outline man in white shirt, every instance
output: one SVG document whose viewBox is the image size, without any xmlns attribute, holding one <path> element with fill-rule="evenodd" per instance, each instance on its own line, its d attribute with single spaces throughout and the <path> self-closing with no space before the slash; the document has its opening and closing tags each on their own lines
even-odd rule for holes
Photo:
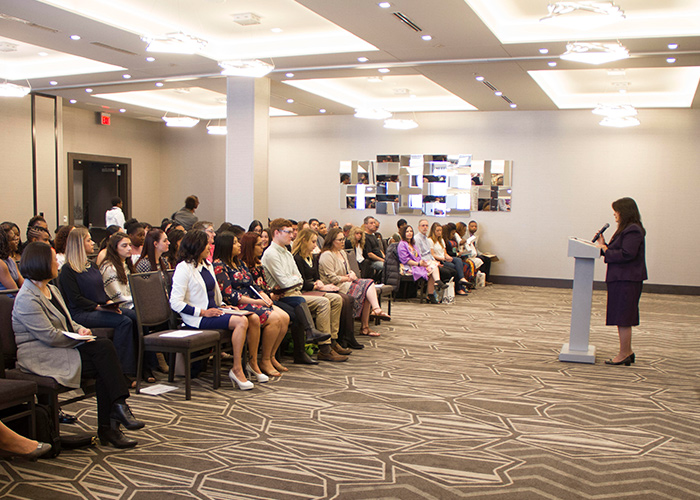
<svg viewBox="0 0 700 500">
<path fill-rule="evenodd" d="M 106 227 L 113 225 L 118 226 L 124 229 L 125 217 L 122 210 L 123 203 L 120 197 L 115 197 L 111 199 L 112 208 L 105 213 L 105 219 Z"/>
<path fill-rule="evenodd" d="M 287 245 L 291 244 L 293 232 L 292 223 L 285 219 L 275 219 L 270 224 L 270 229 L 272 233 L 272 241 L 263 255 L 262 260 L 266 281 L 271 292 L 280 296 L 280 301 L 289 305 L 294 308 L 294 316 L 303 323 L 306 334 L 306 340 L 318 343 L 319 347 L 318 359 L 328 361 L 346 361 L 349 357 L 338 354 L 331 347 L 330 335 L 331 329 L 331 315 L 336 314 L 339 318 L 342 301 L 331 301 L 323 296 L 302 296 L 301 291 L 303 279 L 291 253 L 286 249 Z M 316 364 L 304 351 L 304 339 L 297 335 L 294 339 L 294 362 L 304 364 Z M 316 315 L 316 329 L 313 328 L 313 322 L 309 310 Z"/>
</svg>

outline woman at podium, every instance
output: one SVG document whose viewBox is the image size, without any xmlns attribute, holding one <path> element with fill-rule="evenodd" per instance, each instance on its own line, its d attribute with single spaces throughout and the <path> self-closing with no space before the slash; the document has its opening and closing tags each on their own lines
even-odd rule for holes
<svg viewBox="0 0 700 500">
<path fill-rule="evenodd" d="M 620 198 L 611 204 L 618 227 L 608 244 L 601 235 L 596 242 L 607 265 L 606 282 L 608 292 L 607 303 L 606 325 L 618 327 L 620 347 L 618 355 L 604 362 L 607 364 L 628 366 L 635 361 L 635 355 L 631 347 L 632 327 L 639 325 L 639 301 L 642 289 L 642 282 L 648 278 L 645 261 L 645 232 L 636 202 L 631 198 Z"/>
</svg>

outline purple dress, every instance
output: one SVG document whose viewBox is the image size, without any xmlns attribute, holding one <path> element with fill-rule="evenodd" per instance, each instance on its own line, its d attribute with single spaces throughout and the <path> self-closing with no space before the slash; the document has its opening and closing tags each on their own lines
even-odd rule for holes
<svg viewBox="0 0 700 500">
<path fill-rule="evenodd" d="M 398 245 L 397 251 L 400 264 L 401 264 L 401 272 L 406 275 L 411 274 L 416 282 L 418 279 L 428 279 L 427 269 L 422 266 L 411 266 L 407 264 L 409 260 L 420 262 L 421 258 L 417 251 L 413 248 L 405 241 L 401 241 Z"/>
</svg>

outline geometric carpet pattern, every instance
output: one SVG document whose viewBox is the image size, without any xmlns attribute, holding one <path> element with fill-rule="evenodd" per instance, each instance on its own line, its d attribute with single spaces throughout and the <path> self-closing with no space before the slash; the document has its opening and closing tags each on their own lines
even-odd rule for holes
<svg viewBox="0 0 700 500">
<path fill-rule="evenodd" d="M 640 326 L 632 333 L 637 362 L 630 367 L 605 365 L 602 361 L 617 354 L 617 329 L 604 326 L 605 292 L 594 291 L 590 340 L 597 349 L 596 364 L 561 363 L 557 358 L 563 343 L 568 342 L 571 301 L 571 290 L 495 285 L 458 298 L 453 306 L 394 302 L 391 321 L 378 326 L 379 338 L 360 337 L 366 348 L 352 353 L 349 362 L 302 366 L 284 360 L 291 371 L 248 392 L 233 390 L 225 372 L 221 389 L 211 390 L 211 371 L 193 382 L 192 401 L 184 401 L 184 380 L 177 379 L 178 390 L 160 396 L 132 395 L 129 402 L 138 418 L 147 422 L 145 429 L 127 433 L 140 441 L 131 451 L 99 446 L 63 452 L 58 458 L 36 463 L 0 461 L 0 497 L 14 499 L 323 499 L 456 499 L 460 498 L 537 499 L 603 498 L 668 499 L 700 498 L 700 296 L 642 294 Z M 80 419 L 63 430 L 95 431 L 95 400 L 87 400 L 65 407 Z"/>
</svg>

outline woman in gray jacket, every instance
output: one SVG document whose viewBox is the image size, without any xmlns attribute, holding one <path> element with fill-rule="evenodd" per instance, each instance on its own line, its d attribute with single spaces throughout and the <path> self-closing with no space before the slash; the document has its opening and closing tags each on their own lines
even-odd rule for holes
<svg viewBox="0 0 700 500">
<path fill-rule="evenodd" d="M 61 385 L 72 388 L 80 387 L 81 378 L 96 378 L 98 433 L 102 445 L 111 444 L 118 448 L 133 448 L 138 441 L 126 438 L 119 428 L 120 424 L 130 430 L 141 429 L 145 424 L 135 419 L 126 401 L 129 394 L 114 346 L 108 339 L 94 338 L 90 330 L 73 321 L 58 289 L 48 283 L 58 275 L 58 266 L 55 252 L 48 244 L 36 242 L 29 244 L 24 250 L 21 263 L 21 271 L 26 279 L 15 300 L 12 315 L 12 321 L 17 347 L 17 366 L 23 371 L 53 378 Z"/>
</svg>

